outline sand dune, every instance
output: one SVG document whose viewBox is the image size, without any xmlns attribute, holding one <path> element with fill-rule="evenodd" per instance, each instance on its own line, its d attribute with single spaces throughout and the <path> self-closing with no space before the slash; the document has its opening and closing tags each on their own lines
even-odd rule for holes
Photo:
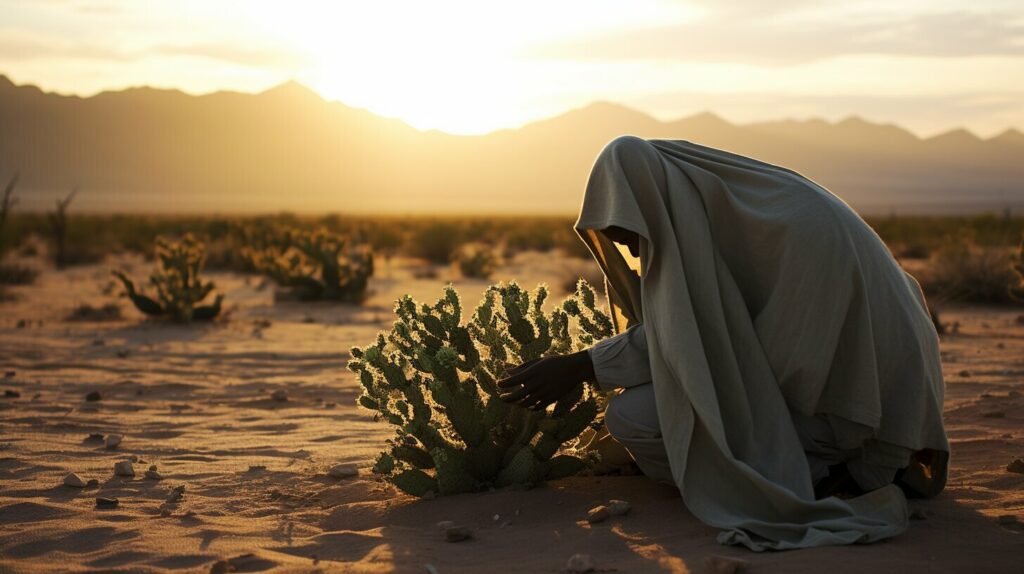
<svg viewBox="0 0 1024 574">
<path fill-rule="evenodd" d="M 367 467 L 390 430 L 355 408 L 356 382 L 343 368 L 349 346 L 366 342 L 391 321 L 391 302 L 404 291 L 423 299 L 436 295 L 451 273 L 445 269 L 437 279 L 413 279 L 411 262 L 399 260 L 379 271 L 370 300 L 361 306 L 274 304 L 271 288 L 232 274 L 212 274 L 228 295 L 229 317 L 210 326 L 178 327 L 146 322 L 122 301 L 124 319 L 108 322 L 68 322 L 63 319 L 79 303 L 103 304 L 109 264 L 44 273 L 36 286 L 16 289 L 18 301 L 0 303 L 0 367 L 8 373 L 0 386 L 21 396 L 0 398 L 0 572 L 116 571 L 131 572 L 169 571 L 206 572 L 224 559 L 239 572 L 557 572 L 575 552 L 590 554 L 600 572 L 703 572 L 708 555 L 741 558 L 750 572 L 1012 572 L 1024 569 L 1024 526 L 1001 515 L 1024 517 L 1024 475 L 1006 472 L 1005 465 L 1024 454 L 1024 330 L 1019 310 L 968 307 L 944 310 L 943 320 L 960 322 L 959 332 L 942 338 L 947 383 L 947 425 L 953 445 L 952 474 L 946 493 L 934 500 L 913 503 L 916 518 L 907 534 L 877 545 L 759 554 L 716 545 L 713 531 L 690 516 L 675 491 L 639 476 L 577 477 L 528 491 L 510 490 L 421 501 L 399 494 L 372 476 Z M 525 253 L 495 277 L 562 285 L 565 259 Z M 610 498 L 625 498 L 634 505 L 631 514 L 592 526 L 581 520 L 588 508 Z M 448 519 L 474 528 L 474 539 L 455 544 L 445 542 L 435 523 Z M 331 479 L 326 470 L 341 462 L 356 462 L 362 472 L 355 478 Z M 457 280 L 469 306 L 488 282 Z M 113 476 L 114 463 L 136 456 L 135 478 Z M 99 484 L 81 490 L 61 484 L 70 471 Z M 123 442 L 113 451 L 89 434 L 123 434 Z M 96 508 L 97 496 L 119 498 L 116 509 Z M 186 488 L 180 501 L 167 503 L 168 493 L 179 484 Z M 146 479 L 142 473 L 155 463 L 163 480 Z M 287 401 L 274 400 L 272 391 L 286 389 Z M 84 400 L 94 390 L 103 395 L 100 401 Z M 139 276 L 146 265 L 132 261 Z"/>
</svg>

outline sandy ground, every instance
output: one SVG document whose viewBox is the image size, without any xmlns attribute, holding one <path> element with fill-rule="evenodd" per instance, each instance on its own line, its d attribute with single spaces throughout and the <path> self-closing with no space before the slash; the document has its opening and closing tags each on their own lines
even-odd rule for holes
<svg viewBox="0 0 1024 574">
<path fill-rule="evenodd" d="M 435 297 L 452 273 L 446 269 L 435 279 L 414 279 L 411 263 L 399 261 L 382 269 L 372 284 L 373 296 L 362 306 L 273 303 L 272 289 L 232 274 L 212 274 L 229 299 L 229 317 L 212 325 L 185 327 L 146 322 L 122 299 L 123 319 L 107 322 L 68 322 L 63 319 L 79 303 L 101 304 L 115 300 L 103 291 L 111 264 L 44 272 L 36 286 L 15 289 L 19 300 L 0 304 L 0 390 L 17 391 L 21 396 L 0 398 L 0 572 L 123 571 L 209 571 L 216 561 L 227 560 L 239 572 L 560 572 L 574 553 L 588 553 L 602 572 L 704 572 L 709 555 L 742 558 L 745 572 L 1024 572 L 1024 527 L 1003 515 L 1024 517 L 1024 475 L 1006 472 L 1007 463 L 1024 455 L 1024 329 L 1022 309 L 947 308 L 942 321 L 960 323 L 958 332 L 943 337 L 947 428 L 954 448 L 949 488 L 936 500 L 912 503 L 917 517 L 905 535 L 876 545 L 758 554 L 715 544 L 715 532 L 690 516 L 675 491 L 637 476 L 571 478 L 528 491 L 502 491 L 419 501 L 397 493 L 368 472 L 370 460 L 391 431 L 354 407 L 357 383 L 344 368 L 348 347 L 365 343 L 391 322 L 391 302 L 404 291 L 423 299 Z M 557 256 L 521 255 L 494 278 L 518 278 L 525 286 L 546 280 L 559 289 L 574 263 Z M 581 520 L 587 509 L 610 498 L 627 498 L 634 506 L 629 515 L 592 526 Z M 475 539 L 455 544 L 445 542 L 435 523 L 448 519 L 474 528 Z M 326 475 L 330 466 L 354 461 L 363 469 L 359 477 L 339 480 Z M 489 282 L 457 280 L 469 307 Z M 113 476 L 114 463 L 137 456 L 135 479 Z M 61 485 L 71 471 L 98 482 L 98 487 L 79 489 Z M 116 451 L 87 438 L 90 433 L 125 435 Z M 95 507 L 96 496 L 118 497 L 121 506 L 110 510 Z M 187 488 L 180 502 L 164 504 L 169 491 L 180 484 Z M 142 477 L 149 464 L 157 464 L 162 481 Z M 270 398 L 276 389 L 287 389 L 287 402 Z M 85 401 L 91 391 L 103 393 L 100 402 Z M 128 260 L 141 277 L 146 265 Z"/>
</svg>

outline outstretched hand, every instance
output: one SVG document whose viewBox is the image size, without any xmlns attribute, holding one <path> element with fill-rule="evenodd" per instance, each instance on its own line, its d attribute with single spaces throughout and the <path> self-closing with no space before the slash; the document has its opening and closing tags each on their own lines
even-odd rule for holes
<svg viewBox="0 0 1024 574">
<path fill-rule="evenodd" d="M 560 399 L 586 380 L 593 380 L 593 366 L 588 353 L 582 351 L 573 354 L 540 358 L 522 364 L 511 371 L 509 376 L 497 382 L 503 401 L 514 403 L 532 410 L 541 410 Z"/>
</svg>

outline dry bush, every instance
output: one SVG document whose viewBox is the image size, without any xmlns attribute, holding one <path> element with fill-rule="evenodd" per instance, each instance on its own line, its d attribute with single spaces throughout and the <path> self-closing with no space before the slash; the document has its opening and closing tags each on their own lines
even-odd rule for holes
<svg viewBox="0 0 1024 574">
<path fill-rule="evenodd" d="M 1014 254 L 1011 249 L 977 245 L 970 230 L 963 230 L 956 235 L 948 237 L 940 248 L 932 254 L 928 266 L 916 276 L 926 293 L 941 300 L 983 303 L 1008 303 L 1024 296 L 1020 277 L 1014 268 Z"/>
</svg>

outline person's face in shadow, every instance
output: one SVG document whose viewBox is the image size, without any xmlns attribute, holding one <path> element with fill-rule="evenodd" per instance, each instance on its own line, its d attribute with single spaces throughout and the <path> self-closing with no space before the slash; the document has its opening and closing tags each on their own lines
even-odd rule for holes
<svg viewBox="0 0 1024 574">
<path fill-rule="evenodd" d="M 611 240 L 616 243 L 626 246 L 632 256 L 639 258 L 640 254 L 639 243 L 639 235 L 633 232 L 620 227 L 610 226 L 604 230 L 605 235 Z"/>
</svg>

